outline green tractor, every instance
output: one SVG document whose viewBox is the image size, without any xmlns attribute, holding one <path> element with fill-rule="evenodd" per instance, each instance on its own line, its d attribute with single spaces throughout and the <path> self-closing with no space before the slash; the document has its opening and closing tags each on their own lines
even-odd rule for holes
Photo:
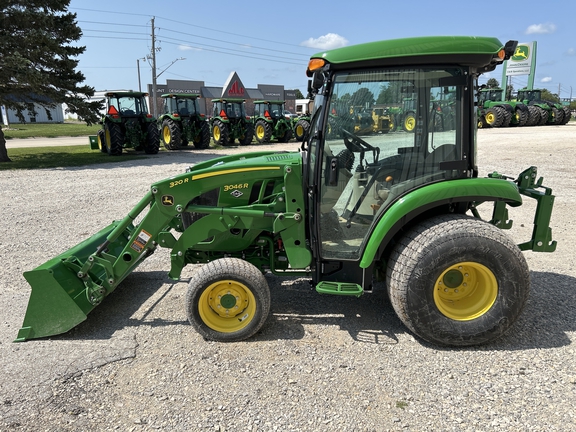
<svg viewBox="0 0 576 432">
<path fill-rule="evenodd" d="M 537 125 L 564 125 L 571 119 L 571 112 L 568 107 L 565 107 L 558 103 L 542 99 L 542 90 L 538 89 L 525 89 L 518 90 L 517 99 L 535 111 L 540 115 L 540 119 Z"/>
<path fill-rule="evenodd" d="M 479 119 L 479 127 L 485 127 L 526 126 L 536 124 L 539 119 L 539 114 L 532 110 L 525 104 L 519 101 L 502 101 L 503 89 L 497 88 L 486 88 L 480 90 L 478 95 Z"/>
<path fill-rule="evenodd" d="M 284 101 L 274 100 L 258 100 L 254 102 L 254 114 L 252 118 L 254 126 L 254 135 L 258 143 L 268 143 L 277 140 L 284 143 L 289 141 L 293 134 L 291 121 L 284 116 Z"/>
<path fill-rule="evenodd" d="M 198 99 L 200 95 L 196 94 L 175 94 L 171 93 L 162 95 L 163 101 L 163 114 L 159 116 L 158 121 L 161 131 L 161 139 L 166 149 L 171 150 L 176 150 L 186 146 L 192 141 L 196 149 L 205 149 L 209 147 L 210 143 L 210 127 L 205 115 L 201 113 Z"/>
<path fill-rule="evenodd" d="M 91 148 L 96 149 L 113 156 L 121 155 L 124 148 L 132 148 L 138 151 L 143 149 L 146 154 L 157 154 L 159 150 L 159 131 L 154 117 L 149 113 L 146 101 L 147 93 L 129 91 L 131 92 L 109 92 L 105 94 L 106 102 L 106 113 L 100 121 L 102 128 L 97 132 L 97 136 L 89 136 Z"/>
<path fill-rule="evenodd" d="M 487 343 L 503 335 L 517 321 L 527 303 L 530 287 L 530 272 L 522 251 L 549 252 L 556 250 L 549 225 L 554 201 L 551 189 L 543 185 L 535 167 L 529 167 L 513 178 L 495 172 L 484 178 L 478 177 L 475 102 L 479 74 L 493 70 L 514 53 L 517 42 L 502 43 L 495 38 L 434 36 L 375 42 L 318 53 L 311 58 L 307 69 L 314 106 L 310 134 L 297 152 L 264 151 L 224 156 L 192 165 L 180 174 L 155 183 L 123 220 L 115 221 L 90 238 L 23 275 L 33 288 L 18 341 L 61 334 L 80 324 L 144 260 L 160 247 L 169 249 L 171 279 L 179 281 L 184 265 L 200 264 L 190 279 L 185 304 L 190 323 L 205 339 L 224 342 L 240 341 L 255 335 L 267 321 L 272 298 L 265 273 L 278 276 L 308 278 L 319 294 L 357 297 L 384 289 L 399 319 L 418 337 L 441 346 L 466 346 Z M 339 138 L 328 138 L 327 129 L 331 118 L 332 99 L 364 89 L 373 93 L 383 87 L 408 80 L 416 89 L 415 133 L 358 135 L 341 125 Z M 512 226 L 507 209 L 521 206 L 524 199 L 535 199 L 532 237 L 518 244 L 504 231 Z M 436 132 L 431 105 L 446 88 L 454 93 L 455 128 Z"/>
<path fill-rule="evenodd" d="M 236 139 L 241 146 L 251 144 L 254 133 L 253 125 L 250 117 L 246 115 L 245 104 L 245 99 L 223 98 L 212 100 L 213 106 L 213 115 L 210 120 L 212 135 L 215 144 L 223 146 L 233 145 Z"/>
</svg>

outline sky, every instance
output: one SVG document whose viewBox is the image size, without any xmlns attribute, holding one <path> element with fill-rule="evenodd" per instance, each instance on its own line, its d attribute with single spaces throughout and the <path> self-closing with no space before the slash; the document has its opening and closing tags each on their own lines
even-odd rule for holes
<svg viewBox="0 0 576 432">
<path fill-rule="evenodd" d="M 310 55 L 329 49 L 386 39 L 422 36 L 456 35 L 497 37 L 503 44 L 509 40 L 537 43 L 537 60 L 534 87 L 547 89 L 563 98 L 576 97 L 576 35 L 573 30 L 576 19 L 576 3 L 572 1 L 562 2 L 561 8 L 545 6 L 541 1 L 503 2 L 484 4 L 459 1 L 434 1 L 413 0 L 408 3 L 367 0 L 319 2 L 295 0 L 287 1 L 199 1 L 101 0 L 92 3 L 85 0 L 71 0 L 68 10 L 77 14 L 77 22 L 84 36 L 76 43 L 87 48 L 79 58 L 78 69 L 85 75 L 85 83 L 97 91 L 110 90 L 145 90 L 152 81 L 152 21 L 154 23 L 157 83 L 165 83 L 167 79 L 203 81 L 206 86 L 223 87 L 232 72 L 236 72 L 246 88 L 256 88 L 258 84 L 283 85 L 285 89 L 299 89 L 306 96 L 307 78 L 305 73 Z M 528 76 L 514 76 L 511 83 L 516 90 L 527 85 Z M 502 69 L 498 68 L 493 72 L 480 78 L 480 84 L 494 77 L 501 83 Z"/>
</svg>

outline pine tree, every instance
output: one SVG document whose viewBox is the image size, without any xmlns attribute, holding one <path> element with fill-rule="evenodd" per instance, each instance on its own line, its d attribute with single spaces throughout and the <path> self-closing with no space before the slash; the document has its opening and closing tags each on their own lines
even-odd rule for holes
<svg viewBox="0 0 576 432">
<path fill-rule="evenodd" d="M 24 122 L 23 112 L 35 112 L 34 103 L 44 108 L 50 118 L 48 109 L 63 103 L 67 104 L 69 112 L 76 114 L 89 125 L 98 121 L 101 102 L 90 102 L 86 99 L 94 94 L 94 88 L 82 84 L 85 79 L 84 75 L 76 69 L 78 62 L 77 57 L 84 52 L 85 47 L 73 45 L 80 39 L 82 33 L 76 22 L 76 14 L 67 12 L 70 0 L 3 0 L 0 9 L 0 105 L 15 110 L 18 117 Z M 10 161 L 7 154 L 3 132 L 0 131 L 0 162 Z"/>
</svg>

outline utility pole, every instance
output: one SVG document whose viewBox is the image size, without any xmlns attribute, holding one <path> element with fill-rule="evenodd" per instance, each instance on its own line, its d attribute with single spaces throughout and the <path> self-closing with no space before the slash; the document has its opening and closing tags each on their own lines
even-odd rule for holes
<svg viewBox="0 0 576 432">
<path fill-rule="evenodd" d="M 157 108 L 156 104 L 157 88 L 156 63 L 156 54 L 155 39 L 154 16 L 151 20 L 152 28 L 152 54 L 151 52 L 152 58 L 152 71 L 153 89 L 153 93 L 151 98 L 152 108 L 152 113 L 154 117 L 157 117 Z"/>
</svg>

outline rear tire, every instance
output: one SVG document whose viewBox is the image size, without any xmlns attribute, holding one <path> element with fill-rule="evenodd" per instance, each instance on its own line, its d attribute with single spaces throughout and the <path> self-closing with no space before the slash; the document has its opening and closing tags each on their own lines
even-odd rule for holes
<svg viewBox="0 0 576 432">
<path fill-rule="evenodd" d="M 527 264 L 520 250 L 507 235 L 494 226 L 480 220 L 460 215 L 444 215 L 432 218 L 416 226 L 403 237 L 394 249 L 388 262 L 387 287 L 390 300 L 398 316 L 407 327 L 418 336 L 432 343 L 451 346 L 466 346 L 487 343 L 503 335 L 517 319 L 524 308 L 529 295 L 530 277 Z"/>
<path fill-rule="evenodd" d="M 147 130 L 145 147 L 144 149 L 146 154 L 156 154 L 159 152 L 160 144 L 160 134 L 156 122 L 152 122 L 147 124 Z"/>
<path fill-rule="evenodd" d="M 515 108 L 515 115 L 516 123 L 517 125 L 522 127 L 527 125 L 529 120 L 529 114 L 528 110 L 519 108 Z"/>
<path fill-rule="evenodd" d="M 414 131 L 416 127 L 416 120 L 415 113 L 413 112 L 407 112 L 403 119 L 402 126 L 404 131 L 409 132 L 414 132 Z"/>
<path fill-rule="evenodd" d="M 177 124 L 170 118 L 166 118 L 162 123 L 162 130 L 161 137 L 164 147 L 169 150 L 177 150 L 181 147 L 182 136 L 181 131 Z"/>
<path fill-rule="evenodd" d="M 124 137 L 121 128 L 119 124 L 108 121 L 105 124 L 105 140 L 108 154 L 112 156 L 118 156 L 122 154 L 123 148 Z"/>
<path fill-rule="evenodd" d="M 239 141 L 240 145 L 247 145 L 251 144 L 254 134 L 254 129 L 252 124 L 251 123 L 247 123 L 246 122 L 245 127 L 244 135 L 239 138 Z"/>
<path fill-rule="evenodd" d="M 193 275 L 190 281 L 186 299 L 188 319 L 197 332 L 208 340 L 223 342 L 232 342 L 244 340 L 252 336 L 262 328 L 269 314 L 271 299 L 269 288 L 265 278 L 259 269 L 249 262 L 235 258 L 222 258 L 205 264 L 197 271 Z"/>
<path fill-rule="evenodd" d="M 227 126 L 223 122 L 219 120 L 215 120 L 212 127 L 212 136 L 215 144 L 217 145 L 224 146 L 228 145 L 229 141 L 229 131 Z"/>
<path fill-rule="evenodd" d="M 100 150 L 103 154 L 108 152 L 106 142 L 106 135 L 104 130 L 100 129 L 97 133 L 97 138 L 98 146 Z"/>
<path fill-rule="evenodd" d="M 263 120 L 258 120 L 255 125 L 254 135 L 258 143 L 268 143 L 271 141 L 272 131 L 271 127 L 269 123 Z"/>
<path fill-rule="evenodd" d="M 493 107 L 487 109 L 484 116 L 487 124 L 491 127 L 500 127 L 502 124 L 504 119 L 501 110 L 497 109 L 499 107 Z"/>
<path fill-rule="evenodd" d="M 200 128 L 200 132 L 194 140 L 194 147 L 197 149 L 205 149 L 209 148 L 210 142 L 210 130 L 209 125 L 206 121 L 202 121 Z"/>
<path fill-rule="evenodd" d="M 302 119 L 296 123 L 294 130 L 295 139 L 299 142 L 302 142 L 307 134 L 310 128 L 310 124 L 308 120 Z"/>
</svg>

